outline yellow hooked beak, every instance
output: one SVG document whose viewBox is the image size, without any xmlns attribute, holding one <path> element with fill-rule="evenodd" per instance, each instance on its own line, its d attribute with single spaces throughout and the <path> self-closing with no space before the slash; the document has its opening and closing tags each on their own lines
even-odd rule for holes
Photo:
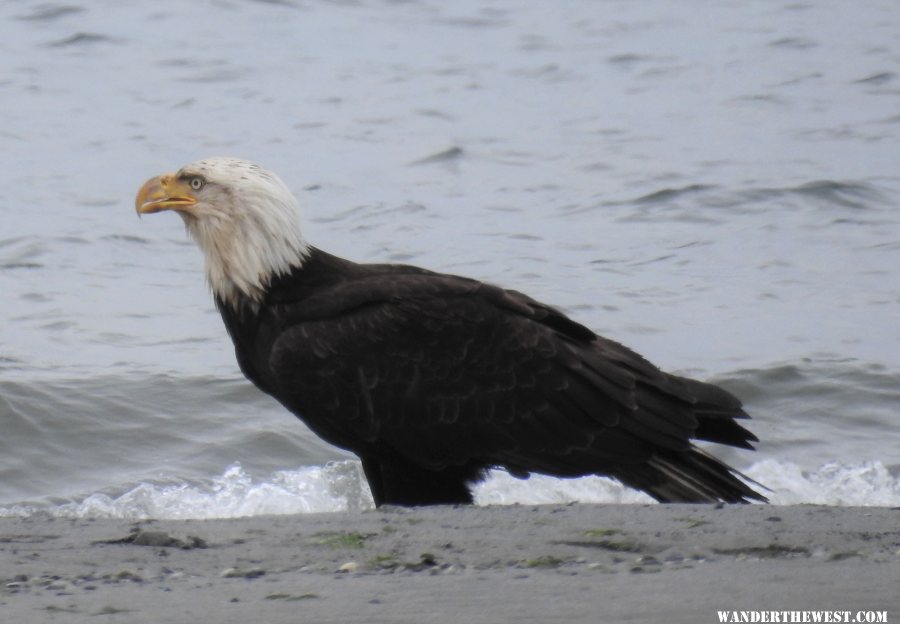
<svg viewBox="0 0 900 624">
<path fill-rule="evenodd" d="M 135 201 L 136 212 L 140 215 L 154 213 L 164 210 L 187 211 L 198 202 L 187 181 L 178 178 L 173 174 L 165 174 L 150 179 L 142 186 L 137 195 Z"/>
</svg>

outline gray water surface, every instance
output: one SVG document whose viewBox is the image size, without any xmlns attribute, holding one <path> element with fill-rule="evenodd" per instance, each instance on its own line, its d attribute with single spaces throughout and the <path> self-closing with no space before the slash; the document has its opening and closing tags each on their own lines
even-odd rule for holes
<svg viewBox="0 0 900 624">
<path fill-rule="evenodd" d="M 875 474 L 870 501 L 900 501 L 897 415 L 900 410 L 900 11 L 895 2 L 613 2 L 393 1 L 44 3 L 19 0 L 0 5 L 0 488 L 0 503 L 80 500 L 94 492 L 121 492 L 141 483 L 209 483 L 236 465 L 259 483 L 269 483 L 272 473 L 348 458 L 314 438 L 288 414 L 244 382 L 202 276 L 201 258 L 172 214 L 136 219 L 131 199 L 144 179 L 202 157 L 225 153 L 255 160 L 283 177 L 304 205 L 307 238 L 319 247 L 356 260 L 407 262 L 499 283 L 558 306 L 589 327 L 634 348 L 665 369 L 723 382 L 746 401 L 761 441 L 759 453 L 722 453 L 761 481 L 797 469 L 798 481 L 782 485 L 786 500 L 812 500 L 810 483 L 836 483 L 850 474 Z"/>
</svg>

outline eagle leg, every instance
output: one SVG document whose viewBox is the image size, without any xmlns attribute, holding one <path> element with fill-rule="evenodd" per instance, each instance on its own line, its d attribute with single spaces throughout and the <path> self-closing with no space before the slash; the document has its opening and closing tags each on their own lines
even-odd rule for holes
<svg viewBox="0 0 900 624">
<path fill-rule="evenodd" d="M 361 457 L 362 465 L 372 493 L 376 506 L 389 505 L 408 506 L 470 504 L 474 501 L 468 485 L 483 478 L 483 469 L 476 466 L 450 466 L 438 469 L 427 468 L 413 463 L 393 452 L 376 456 Z"/>
</svg>

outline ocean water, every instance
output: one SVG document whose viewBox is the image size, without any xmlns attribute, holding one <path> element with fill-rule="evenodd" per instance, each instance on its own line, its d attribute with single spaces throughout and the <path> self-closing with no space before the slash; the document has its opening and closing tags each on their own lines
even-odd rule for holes
<svg viewBox="0 0 900 624">
<path fill-rule="evenodd" d="M 768 487 L 775 504 L 900 505 L 900 13 L 894 0 L 700 2 L 412 0 L 41 2 L 11 0 L 0 7 L 0 515 L 32 515 L 196 518 L 366 508 L 372 501 L 354 458 L 317 440 L 297 420 L 243 379 L 203 278 L 200 257 L 173 214 L 136 219 L 132 199 L 144 179 L 208 155 L 250 158 L 279 173 L 302 200 L 307 238 L 319 247 L 356 260 L 406 262 L 503 284 L 553 304 L 599 332 L 629 345 L 665 369 L 720 383 L 744 399 L 760 442 L 757 453 L 717 448 L 714 452 Z M 603 478 L 517 480 L 498 472 L 476 490 L 479 504 L 562 502 L 643 502 L 649 499 Z"/>
</svg>

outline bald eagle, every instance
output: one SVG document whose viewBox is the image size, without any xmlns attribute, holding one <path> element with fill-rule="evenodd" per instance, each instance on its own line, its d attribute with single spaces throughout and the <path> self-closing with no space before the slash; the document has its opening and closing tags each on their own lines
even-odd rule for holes
<svg viewBox="0 0 900 624">
<path fill-rule="evenodd" d="M 663 502 L 746 502 L 766 499 L 738 478 L 737 472 L 691 442 L 703 440 L 749 449 L 757 438 L 736 421 L 748 418 L 737 398 L 714 385 L 664 373 L 628 348 L 602 337 L 553 308 L 523 294 L 467 278 L 400 264 L 357 264 L 308 245 L 300 229 L 297 200 L 278 176 L 250 162 L 229 158 L 209 158 L 147 181 L 136 195 L 136 210 L 140 215 L 171 209 L 179 214 L 204 255 L 206 276 L 234 347 L 241 371 L 260 389 L 275 398 L 325 441 L 358 454 L 376 504 L 417 505 L 472 503 L 471 486 L 496 467 L 523 478 L 534 472 L 561 477 L 608 475 Z"/>
</svg>

